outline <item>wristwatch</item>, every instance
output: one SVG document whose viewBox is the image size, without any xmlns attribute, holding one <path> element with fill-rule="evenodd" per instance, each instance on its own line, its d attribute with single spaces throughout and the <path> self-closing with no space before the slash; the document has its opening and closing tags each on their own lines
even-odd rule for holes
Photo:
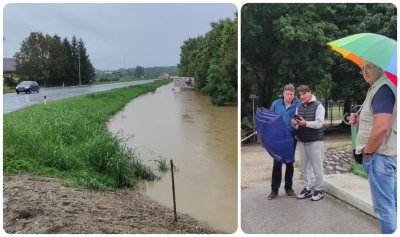
<svg viewBox="0 0 400 237">
<path fill-rule="evenodd" d="M 366 153 L 363 147 L 362 152 L 362 154 L 369 156 L 373 154 L 373 152 L 371 153 Z"/>
</svg>

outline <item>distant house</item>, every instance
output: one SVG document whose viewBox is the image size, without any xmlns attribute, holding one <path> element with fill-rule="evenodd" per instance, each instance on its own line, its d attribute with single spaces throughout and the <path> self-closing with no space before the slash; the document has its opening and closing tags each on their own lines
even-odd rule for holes
<svg viewBox="0 0 400 237">
<path fill-rule="evenodd" d="M 12 58 L 3 58 L 3 79 L 4 77 L 8 77 L 12 78 L 15 77 L 16 63 L 16 61 Z"/>
<path fill-rule="evenodd" d="M 159 79 L 168 79 L 170 77 L 168 73 L 164 72 L 160 74 Z"/>
</svg>

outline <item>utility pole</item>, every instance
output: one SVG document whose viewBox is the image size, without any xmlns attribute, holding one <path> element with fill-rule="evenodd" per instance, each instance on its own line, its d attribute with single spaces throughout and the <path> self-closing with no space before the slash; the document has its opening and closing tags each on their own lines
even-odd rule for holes
<svg viewBox="0 0 400 237">
<path fill-rule="evenodd" d="M 4 44 L 3 48 L 5 45 L 6 38 L 4 35 L 3 38 L 3 46 Z M 7 52 L 5 49 L 4 52 L 5 58 L 7 58 Z"/>
<path fill-rule="evenodd" d="M 78 61 L 79 75 L 79 86 L 81 86 L 81 75 L 80 60 L 80 52 L 79 50 L 78 57 Z"/>
<path fill-rule="evenodd" d="M 126 56 L 125 54 L 124 56 L 124 70 L 126 70 L 125 60 Z"/>
</svg>

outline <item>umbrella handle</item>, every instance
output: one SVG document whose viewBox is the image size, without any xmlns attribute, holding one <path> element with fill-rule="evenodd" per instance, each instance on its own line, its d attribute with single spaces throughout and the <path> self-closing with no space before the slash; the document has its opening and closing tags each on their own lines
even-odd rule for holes
<svg viewBox="0 0 400 237">
<path fill-rule="evenodd" d="M 350 115 L 347 113 L 345 113 L 342 120 L 344 124 L 345 123 L 347 125 L 351 125 L 350 122 Z"/>
</svg>

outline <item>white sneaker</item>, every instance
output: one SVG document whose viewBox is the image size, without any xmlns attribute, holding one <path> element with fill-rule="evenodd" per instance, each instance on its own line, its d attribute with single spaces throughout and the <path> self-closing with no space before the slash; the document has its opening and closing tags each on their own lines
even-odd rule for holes
<svg viewBox="0 0 400 237">
<path fill-rule="evenodd" d="M 297 195 L 297 199 L 303 199 L 308 198 L 312 196 L 311 191 L 312 190 L 306 190 L 308 189 L 304 188 L 303 189 L 299 195 Z"/>
<path fill-rule="evenodd" d="M 312 201 L 317 201 L 323 198 L 324 196 L 322 192 L 323 191 L 317 190 L 316 190 L 311 198 Z"/>
</svg>

